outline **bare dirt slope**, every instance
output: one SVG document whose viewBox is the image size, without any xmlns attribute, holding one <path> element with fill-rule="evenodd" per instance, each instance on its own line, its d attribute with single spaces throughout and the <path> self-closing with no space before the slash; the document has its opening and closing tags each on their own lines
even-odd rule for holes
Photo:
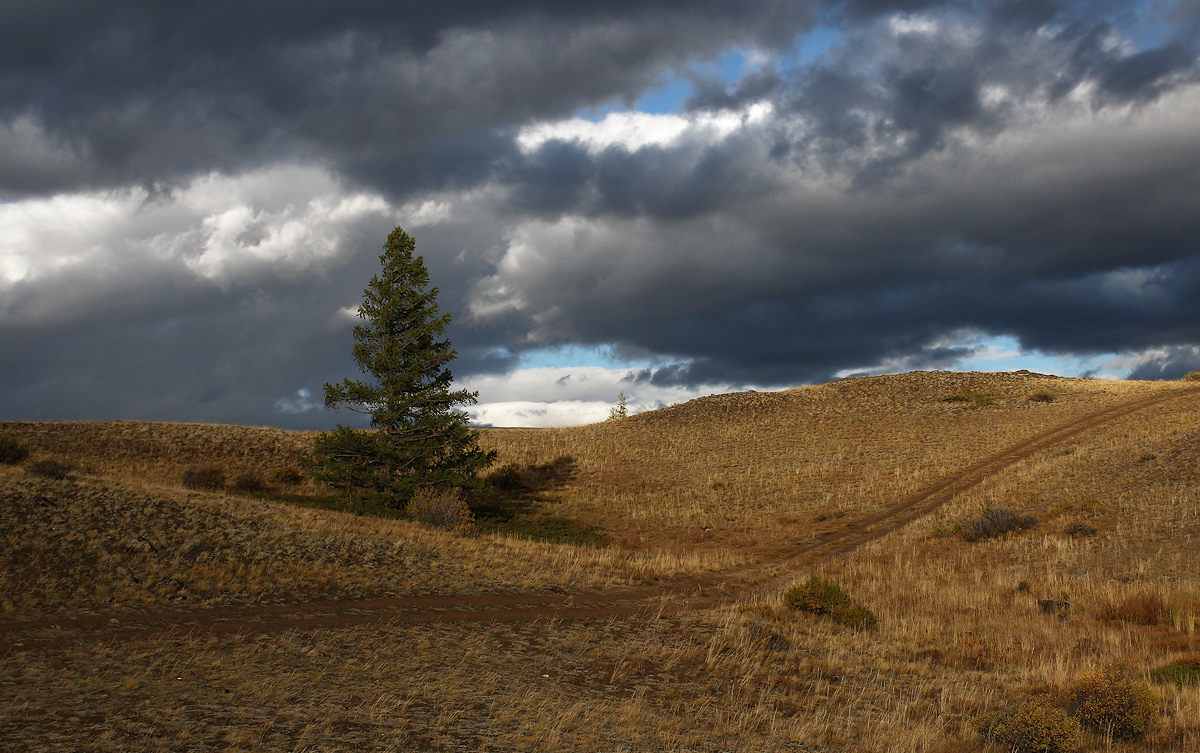
<svg viewBox="0 0 1200 753">
<path fill-rule="evenodd" d="M 541 463 L 569 454 L 580 471 L 548 504 L 608 530 L 617 544 L 599 551 L 490 537 L 462 539 L 415 526 L 177 488 L 178 473 L 199 459 L 249 470 L 286 464 L 304 438 L 280 432 L 259 451 L 199 438 L 205 427 L 153 427 L 164 443 L 174 430 L 193 437 L 188 453 L 147 444 L 117 464 L 106 459 L 104 427 L 27 424 L 0 426 L 34 446 L 35 455 L 65 457 L 86 468 L 69 481 L 44 481 L 12 469 L 3 472 L 5 688 L 11 699 L 0 711 L 0 737 L 14 749 L 71 749 L 72 731 L 83 730 L 95 749 L 311 749 L 914 750 L 979 748 L 970 717 L 1020 694 L 1065 688 L 1074 673 L 1116 658 L 1145 668 L 1197 647 L 1185 619 L 1197 596 L 1197 472 L 1200 400 L 1182 384 L 1105 383 L 1015 375 L 918 374 L 856 380 L 786 392 L 715 397 L 630 419 L 570 430 L 488 432 L 506 462 Z M 880 630 L 861 634 L 780 608 L 777 589 L 815 565 L 881 616 Z M 1195 690 L 1161 689 L 1164 717 L 1138 750 L 1191 750 L 1200 737 Z M 1033 530 L 979 543 L 965 542 L 954 527 L 997 500 L 1037 516 Z M 1036 599 L 1066 596 L 1074 611 L 1066 622 L 1039 616 Z M 1138 623 L 1126 602 L 1151 596 L 1163 607 Z M 208 426 L 209 431 L 251 442 L 256 431 Z M 122 438 L 141 434 L 136 425 L 114 424 Z"/>
</svg>

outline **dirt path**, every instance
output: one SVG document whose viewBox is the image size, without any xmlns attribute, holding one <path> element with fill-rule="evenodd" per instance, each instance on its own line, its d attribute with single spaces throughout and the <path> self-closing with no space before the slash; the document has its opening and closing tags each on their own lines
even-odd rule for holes
<svg viewBox="0 0 1200 753">
<path fill-rule="evenodd" d="M 909 524 L 1012 465 L 1113 420 L 1166 401 L 1198 393 L 1200 389 L 1184 389 L 1150 396 L 1099 411 L 1030 437 L 893 504 L 843 530 L 804 545 L 776 561 L 702 579 L 681 579 L 658 585 L 601 592 L 426 596 L 307 602 L 285 605 L 252 605 L 209 609 L 91 615 L 71 618 L 55 617 L 29 621 L 0 621 L 0 655 L 78 641 L 118 640 L 167 634 L 255 633 L 388 622 L 397 624 L 472 621 L 518 622 L 540 619 L 593 619 L 665 612 L 674 613 L 707 607 L 739 597 L 768 595 L 785 585 L 800 570 L 839 556 Z"/>
</svg>

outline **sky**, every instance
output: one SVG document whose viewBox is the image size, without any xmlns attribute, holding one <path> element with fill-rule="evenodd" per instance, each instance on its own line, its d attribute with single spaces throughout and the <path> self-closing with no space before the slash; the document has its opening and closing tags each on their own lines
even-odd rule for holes
<svg viewBox="0 0 1200 753">
<path fill-rule="evenodd" d="M 851 376 L 917 370 L 1031 370 L 1070 376 L 1169 379 L 1200 368 L 1200 0 L 976 0 L 514 1 L 250 0 L 240 3 L 67 0 L 6 0 L 0 11 L 0 420 L 138 419 L 324 428 L 356 418 L 324 409 L 322 384 L 360 375 L 350 353 L 355 314 L 389 231 L 398 224 L 414 236 L 451 323 L 456 385 L 480 392 L 469 416 L 478 425 L 568 425 L 604 419 L 622 391 L 635 412 L 722 391 L 779 389 Z"/>
</svg>

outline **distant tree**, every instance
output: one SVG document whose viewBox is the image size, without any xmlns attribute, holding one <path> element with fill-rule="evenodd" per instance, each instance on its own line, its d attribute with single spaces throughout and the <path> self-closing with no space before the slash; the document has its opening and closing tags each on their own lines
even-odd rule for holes
<svg viewBox="0 0 1200 753">
<path fill-rule="evenodd" d="M 371 415 L 372 432 L 342 426 L 315 439 L 313 477 L 342 487 L 352 494 L 364 491 L 380 495 L 387 505 L 402 508 L 419 488 L 477 486 L 477 473 L 494 462 L 495 453 L 480 450 L 477 432 L 469 428 L 466 415 L 455 407 L 477 403 L 477 393 L 464 390 L 451 391 L 452 376 L 447 366 L 457 355 L 443 335 L 451 314 L 440 314 L 436 300 L 438 287 L 429 287 L 429 275 L 420 256 L 414 256 L 415 240 L 397 226 L 388 237 L 381 257 L 382 271 L 370 280 L 357 314 L 365 322 L 354 327 L 353 357 L 368 381 L 345 379 L 339 384 L 324 384 L 325 406 Z"/>
<path fill-rule="evenodd" d="M 622 390 L 619 394 L 617 406 L 610 409 L 609 416 L 609 420 L 624 418 L 628 416 L 627 399 L 625 394 Z"/>
</svg>

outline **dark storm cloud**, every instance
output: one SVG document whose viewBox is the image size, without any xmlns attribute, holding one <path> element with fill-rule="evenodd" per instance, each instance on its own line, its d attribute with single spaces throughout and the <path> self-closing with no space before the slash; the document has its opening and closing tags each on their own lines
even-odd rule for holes
<svg viewBox="0 0 1200 753">
<path fill-rule="evenodd" d="M 41 132 L 42 163 L 20 164 L 17 136 L 0 137 L 0 193 L 48 191 L 62 188 L 167 181 L 212 170 L 232 171 L 285 159 L 313 160 L 395 194 L 437 185 L 474 183 L 485 176 L 488 164 L 512 146 L 509 130 L 532 119 L 560 116 L 607 99 L 634 97 L 669 69 L 734 44 L 785 45 L 813 16 L 805 4 L 772 0 L 744 2 L 532 3 L 259 2 L 217 6 L 207 3 L 80 2 L 6 3 L 0 11 L 0 123 Z"/>
<path fill-rule="evenodd" d="M 960 3 L 895 0 L 836 2 L 623 0 L 601 3 L 487 2 L 111 3 L 19 0 L 0 9 L 0 418 L 152 418 L 320 426 L 351 419 L 319 410 L 321 383 L 357 373 L 349 356 L 351 317 L 388 229 L 399 221 L 415 235 L 453 324 L 456 376 L 510 371 L 528 350 L 565 344 L 601 345 L 667 366 L 630 373 L 629 385 L 790 385 L 860 370 L 943 368 L 973 354 L 977 334 L 1010 335 L 1048 353 L 1141 352 L 1134 374 L 1168 377 L 1193 369 L 1200 336 L 1200 144 L 1196 46 L 1200 7 L 1194 0 L 1161 6 L 1043 0 Z M 621 136 L 618 121 L 579 125 L 530 141 L 531 127 L 637 101 L 667 73 L 689 83 L 677 135 Z M 784 54 L 796 36 L 819 24 L 837 36 L 828 52 L 800 63 Z M 756 61 L 732 82 L 715 74 L 714 62 L 734 46 Z"/>
<path fill-rule="evenodd" d="M 971 353 L 952 341 L 972 332 L 1013 335 L 1027 348 L 1082 354 L 1180 346 L 1200 340 L 1197 263 L 1200 247 L 1200 141 L 1177 108 L 1196 110 L 1195 55 L 1178 41 L 1139 51 L 1114 43 L 1109 21 L 1038 30 L 1032 22 L 1059 14 L 1051 4 L 1004 8 L 1012 23 L 984 26 L 956 13 L 937 12 L 924 19 L 872 22 L 849 34 L 839 51 L 790 81 L 761 88 L 773 115 L 724 140 L 678 141 L 631 150 L 549 142 L 526 158 L 556 188 L 543 203 L 518 180 L 513 187 L 514 208 L 539 211 L 542 223 L 514 241 L 510 260 L 480 292 L 486 310 L 500 286 L 537 318 L 532 341 L 623 342 L 680 359 L 680 365 L 632 377 L 657 384 L 784 384 L 824 380 L 853 367 L 945 367 Z M 704 84 L 690 102 L 697 112 L 720 106 L 722 89 Z M 733 103 L 754 74 L 722 91 Z M 1160 113 L 1148 108 L 1173 93 L 1178 96 Z M 647 260 L 640 264 L 628 247 L 635 244 Z"/>
</svg>

